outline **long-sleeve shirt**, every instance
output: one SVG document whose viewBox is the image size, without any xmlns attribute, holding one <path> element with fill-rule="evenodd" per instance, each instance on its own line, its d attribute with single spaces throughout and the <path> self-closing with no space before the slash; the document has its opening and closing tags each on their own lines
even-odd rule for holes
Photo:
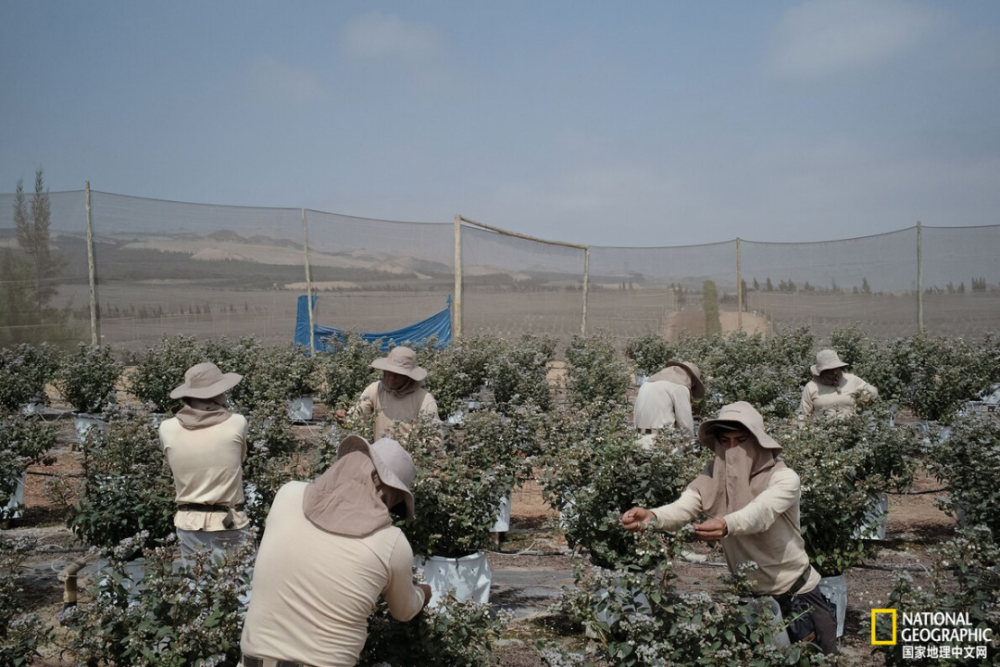
<svg viewBox="0 0 1000 667">
<path fill-rule="evenodd" d="M 381 380 L 370 384 L 362 393 L 359 402 L 352 410 L 365 415 L 376 414 L 374 439 L 397 435 L 406 435 L 421 414 L 435 420 L 438 418 L 438 409 L 435 399 L 422 385 L 401 397 L 386 389 Z M 393 422 L 399 422 L 394 430 Z"/>
<path fill-rule="evenodd" d="M 690 434 L 694 433 L 690 390 L 685 386 L 669 381 L 662 380 L 643 383 L 637 394 L 634 409 L 634 423 L 637 430 L 677 428 Z"/>
<path fill-rule="evenodd" d="M 803 389 L 800 407 L 800 411 L 803 416 L 810 416 L 816 413 L 823 413 L 835 416 L 848 416 L 854 413 L 856 397 L 861 391 L 877 398 L 878 393 L 876 388 L 862 379 L 852 374 L 844 373 L 840 383 L 835 387 L 820 383 L 815 380 L 810 380 Z"/>
<path fill-rule="evenodd" d="M 775 595 L 787 592 L 806 568 L 811 570 L 807 581 L 798 592 L 809 592 L 819 583 L 820 575 L 810 564 L 801 534 L 799 518 L 800 482 L 797 473 L 787 467 L 772 472 L 767 487 L 742 509 L 724 516 L 728 529 L 727 535 L 721 542 L 729 569 L 735 572 L 740 564 L 753 560 L 759 568 L 748 576 L 758 594 Z M 659 528 L 674 532 L 703 512 L 702 498 L 696 489 L 689 485 L 677 501 L 665 506 L 652 510 Z"/>
<path fill-rule="evenodd" d="M 308 483 L 290 481 L 278 491 L 266 521 L 266 528 L 255 563 L 251 600 L 242 632 L 241 649 L 245 655 L 300 663 L 317 667 L 355 666 L 367 638 L 367 620 L 381 594 L 394 618 L 403 621 L 411 620 L 423 608 L 424 594 L 413 582 L 412 572 L 413 558 L 412 548 L 400 529 L 390 525 L 364 537 L 347 537 L 322 530 L 308 520 L 303 513 L 303 496 Z"/>
<path fill-rule="evenodd" d="M 189 504 L 235 506 L 244 502 L 242 463 L 246 455 L 247 421 L 242 415 L 234 414 L 223 422 L 204 428 L 192 430 L 185 429 L 176 418 L 166 419 L 159 425 L 159 437 L 174 478 L 176 494 L 175 501 L 178 505 Z M 223 512 L 189 511 L 177 511 L 174 523 L 178 529 L 196 531 L 218 531 L 227 530 L 224 524 L 227 514 Z M 231 515 L 234 522 L 233 529 L 240 529 L 249 524 L 245 512 L 232 510 Z"/>
</svg>

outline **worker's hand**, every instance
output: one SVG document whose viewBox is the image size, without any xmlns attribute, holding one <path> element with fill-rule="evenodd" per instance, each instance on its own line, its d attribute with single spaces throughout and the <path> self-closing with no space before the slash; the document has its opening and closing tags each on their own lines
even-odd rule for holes
<svg viewBox="0 0 1000 667">
<path fill-rule="evenodd" d="M 420 583 L 416 585 L 423 591 L 424 597 L 424 607 L 428 604 L 432 596 L 432 592 L 431 588 L 428 584 Z"/>
<path fill-rule="evenodd" d="M 638 506 L 625 512 L 622 516 L 622 522 L 624 529 L 630 532 L 634 532 L 644 529 L 650 521 L 655 521 L 654 513 L 649 510 Z"/>
<path fill-rule="evenodd" d="M 692 524 L 696 537 L 702 540 L 709 542 L 720 540 L 728 534 L 728 527 L 724 518 L 711 518 L 700 524 Z"/>
<path fill-rule="evenodd" d="M 342 408 L 336 410 L 334 414 L 335 418 L 338 423 L 342 422 L 347 416 L 347 410 Z"/>
</svg>

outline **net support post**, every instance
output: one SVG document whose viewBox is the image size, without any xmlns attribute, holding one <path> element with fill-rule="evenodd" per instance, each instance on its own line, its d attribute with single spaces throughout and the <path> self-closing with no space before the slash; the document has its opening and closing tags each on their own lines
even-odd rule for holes
<svg viewBox="0 0 1000 667">
<path fill-rule="evenodd" d="M 587 315 L 589 288 L 589 274 L 590 252 L 589 245 L 584 251 L 583 293 L 582 310 L 581 335 L 586 335 L 587 329 Z"/>
<path fill-rule="evenodd" d="M 463 312 L 462 314 L 463 291 L 462 258 L 462 241 L 461 236 L 462 216 L 459 214 L 454 216 L 454 277 L 455 281 L 454 288 L 454 295 L 452 317 L 452 334 L 453 338 L 458 339 L 462 334 Z"/>
<path fill-rule="evenodd" d="M 308 227 L 306 210 L 302 207 L 301 215 L 303 239 L 304 265 L 306 285 L 309 323 L 309 334 L 310 356 L 315 355 L 315 325 L 314 320 L 313 297 L 311 283 L 311 272 L 309 256 Z"/>
<path fill-rule="evenodd" d="M 736 239 L 736 272 L 737 294 L 737 326 L 739 331 L 742 332 L 743 328 L 742 316 L 744 307 L 743 302 L 744 297 L 743 290 L 743 285 L 741 269 L 741 240 L 738 236 Z"/>
<path fill-rule="evenodd" d="M 101 345 L 100 319 L 97 301 L 96 268 L 94 253 L 92 222 L 92 208 L 90 182 L 88 178 L 85 182 L 85 198 L 86 228 L 88 272 L 91 342 L 95 346 Z"/>
<path fill-rule="evenodd" d="M 917 247 L 917 315 L 918 333 L 924 333 L 923 302 L 923 276 L 922 245 L 922 224 L 919 220 L 916 225 Z"/>
</svg>

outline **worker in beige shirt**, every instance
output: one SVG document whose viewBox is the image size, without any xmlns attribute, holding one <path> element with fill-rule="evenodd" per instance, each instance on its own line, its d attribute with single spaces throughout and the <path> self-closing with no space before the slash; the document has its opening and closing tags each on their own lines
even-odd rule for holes
<svg viewBox="0 0 1000 667">
<path fill-rule="evenodd" d="M 374 436 L 377 440 L 383 437 L 404 438 L 418 419 L 422 416 L 432 421 L 438 421 L 438 409 L 435 399 L 423 386 L 428 372 L 417 364 L 417 356 L 415 351 L 407 347 L 394 347 L 387 356 L 373 361 L 371 367 L 382 371 L 381 379 L 369 385 L 362 393 L 358 403 L 349 411 L 354 415 L 375 415 Z M 343 409 L 336 412 L 337 419 L 343 419 L 349 413 Z"/>
<path fill-rule="evenodd" d="M 183 557 L 187 562 L 197 548 L 207 548 L 219 553 L 246 539 L 249 520 L 245 514 L 242 475 L 242 464 L 246 454 L 247 420 L 241 415 L 228 411 L 225 393 L 241 381 L 242 376 L 235 373 L 223 374 L 215 364 L 207 362 L 195 365 L 186 371 L 184 383 L 170 393 L 171 398 L 182 400 L 183 406 L 173 418 L 162 421 L 159 427 L 159 438 L 175 481 L 177 511 L 174 522 Z"/>
<path fill-rule="evenodd" d="M 694 436 L 694 423 L 692 413 L 692 397 L 698 399 L 704 396 L 705 389 L 700 377 L 700 370 L 695 363 L 672 360 L 667 362 L 664 368 L 647 379 L 638 390 L 634 406 L 634 424 L 639 437 L 639 444 L 646 448 L 652 447 L 660 430 L 675 428 L 690 435 Z"/>
<path fill-rule="evenodd" d="M 385 598 L 391 616 L 405 622 L 417 615 L 431 598 L 430 586 L 412 582 L 413 551 L 403 532 L 393 525 L 392 513 L 414 518 L 414 499 L 409 487 L 417 474 L 410 455 L 395 440 L 383 439 L 371 444 L 354 434 L 341 442 L 336 463 L 312 483 L 289 482 L 278 491 L 271 508 L 255 565 L 251 599 L 242 631 L 241 646 L 243 667 L 272 667 L 288 664 L 316 667 L 347 667 L 355 665 L 367 639 L 367 622 L 380 595 Z"/>
<path fill-rule="evenodd" d="M 804 387 L 801 400 L 800 411 L 803 417 L 808 417 L 814 414 L 823 414 L 836 417 L 852 415 L 859 397 L 866 396 L 876 398 L 878 393 L 876 388 L 862 379 L 845 371 L 850 365 L 841 361 L 836 351 L 827 349 L 820 351 L 817 355 L 815 364 L 811 366 L 812 379 Z"/>
<path fill-rule="evenodd" d="M 624 512 L 622 519 L 625 530 L 634 531 L 647 526 L 674 531 L 704 513 L 709 519 L 692 524 L 696 537 L 709 542 L 720 541 L 730 570 L 735 572 L 741 564 L 754 560 L 758 567 L 750 576 L 754 591 L 760 595 L 771 595 L 777 600 L 785 617 L 791 618 L 794 604 L 803 599 L 809 606 L 817 644 L 827 653 L 836 653 L 836 625 L 828 602 L 819 590 L 820 575 L 811 565 L 802 539 L 799 521 L 800 482 L 797 474 L 777 458 L 781 446 L 765 432 L 763 418 L 748 402 L 739 402 L 722 407 L 717 419 L 706 420 L 699 427 L 699 441 L 715 451 L 715 458 L 673 503 L 653 510 L 637 507 Z"/>
</svg>

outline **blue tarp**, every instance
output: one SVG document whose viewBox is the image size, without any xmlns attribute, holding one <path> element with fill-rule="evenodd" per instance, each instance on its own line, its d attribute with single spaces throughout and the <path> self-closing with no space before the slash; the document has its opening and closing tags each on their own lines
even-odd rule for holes
<svg viewBox="0 0 1000 667">
<path fill-rule="evenodd" d="M 382 341 L 381 348 L 383 352 L 389 352 L 391 342 L 397 344 L 410 343 L 420 345 L 426 343 L 432 336 L 436 337 L 435 348 L 443 348 L 450 344 L 451 334 L 450 295 L 445 309 L 424 320 L 396 330 L 377 333 L 359 333 L 360 337 L 369 342 Z M 310 344 L 308 296 L 299 296 L 298 301 L 297 317 L 294 344 L 308 349 Z M 344 330 L 326 326 L 314 325 L 315 348 L 317 352 L 331 351 L 322 339 L 346 336 L 349 332 Z M 313 306 L 314 312 L 319 296 L 313 296 Z"/>
</svg>

